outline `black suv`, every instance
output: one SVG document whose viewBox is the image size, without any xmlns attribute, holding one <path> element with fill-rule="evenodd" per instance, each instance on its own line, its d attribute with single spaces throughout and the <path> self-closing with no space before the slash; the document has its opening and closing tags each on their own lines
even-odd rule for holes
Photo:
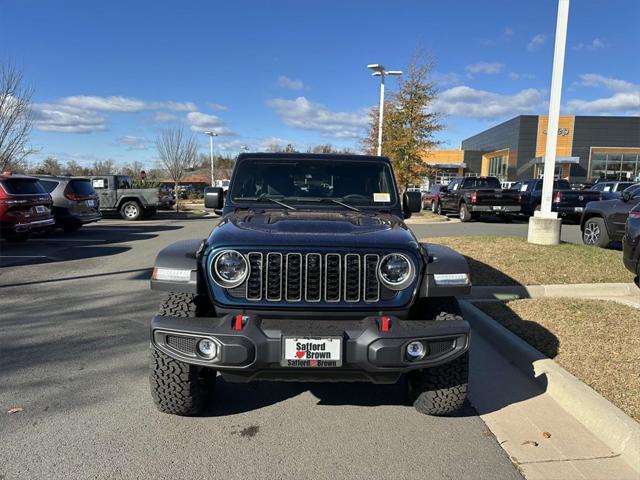
<svg viewBox="0 0 640 480">
<path fill-rule="evenodd" d="M 582 235 L 583 243 L 587 245 L 591 245 L 599 247 L 605 247 L 612 241 L 621 241 L 625 231 L 625 223 L 632 208 L 640 202 L 640 184 L 636 184 L 624 190 L 621 195 L 620 199 L 605 200 L 588 203 L 585 208 L 580 223 Z"/>
<path fill-rule="evenodd" d="M 467 396 L 469 325 L 462 317 L 456 297 L 470 293 L 469 267 L 463 256 L 444 246 L 420 243 L 402 220 L 421 209 L 420 192 L 406 192 L 401 202 L 389 159 L 382 157 L 341 155 L 281 154 L 243 154 L 238 157 L 226 199 L 221 188 L 208 187 L 205 191 L 205 207 L 221 209 L 222 219 L 206 240 L 182 240 L 163 249 L 156 259 L 150 287 L 171 293 L 151 322 L 151 391 L 160 411 L 187 416 L 201 412 L 219 373 L 228 382 L 263 380 L 396 382 L 405 374 L 412 404 L 422 413 L 446 416 L 460 408 Z"/>
</svg>

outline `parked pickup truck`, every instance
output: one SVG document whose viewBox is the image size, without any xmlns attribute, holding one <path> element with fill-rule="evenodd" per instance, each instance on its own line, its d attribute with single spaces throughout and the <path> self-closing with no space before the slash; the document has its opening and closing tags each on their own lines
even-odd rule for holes
<svg viewBox="0 0 640 480">
<path fill-rule="evenodd" d="M 585 206 L 588 202 L 602 200 L 600 192 L 588 190 L 572 190 L 569 182 L 565 180 L 554 180 L 553 191 L 552 211 L 557 212 L 559 216 L 574 220 L 578 220 L 581 216 Z M 543 179 L 529 179 L 518 182 L 512 186 L 511 190 L 518 193 L 521 207 L 521 213 L 527 215 L 533 215 L 535 211 L 539 210 L 542 200 L 542 191 Z"/>
<path fill-rule="evenodd" d="M 480 177 L 462 177 L 451 180 L 447 186 L 440 190 L 438 202 L 435 208 L 436 212 L 441 215 L 448 212 L 457 212 L 461 221 L 466 222 L 477 217 L 481 214 L 490 214 L 499 215 L 508 221 L 511 215 L 520 212 L 520 206 L 517 192 L 509 190 L 502 190 L 499 178 L 479 176 Z"/>
<path fill-rule="evenodd" d="M 148 218 L 153 216 L 158 208 L 159 204 L 159 192 L 158 188 L 141 189 L 135 189 L 131 188 L 131 180 L 129 176 L 123 175 L 103 175 L 89 177 L 93 187 L 99 196 L 100 208 L 100 212 L 119 212 L 124 220 L 137 220 L 143 217 Z"/>
</svg>

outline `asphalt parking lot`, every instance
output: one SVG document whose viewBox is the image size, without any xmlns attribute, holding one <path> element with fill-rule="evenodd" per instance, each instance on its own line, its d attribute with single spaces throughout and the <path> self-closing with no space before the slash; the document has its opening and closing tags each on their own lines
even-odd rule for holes
<svg viewBox="0 0 640 480">
<path fill-rule="evenodd" d="M 471 405 L 453 418 L 425 417 L 405 405 L 402 387 L 355 384 L 218 384 L 217 397 L 204 418 L 179 418 L 158 413 L 152 403 L 147 382 L 148 324 L 163 295 L 149 290 L 148 281 L 155 256 L 162 247 L 182 238 L 204 238 L 216 222 L 215 218 L 192 220 L 161 220 L 134 222 L 107 219 L 71 235 L 60 232 L 19 245 L 0 244 L 0 326 L 2 333 L 0 337 L 0 428 L 3 444 L 0 454 L 0 478 L 254 478 L 332 477 L 341 478 L 522 478 Z M 526 235 L 526 224 L 485 223 L 413 225 L 419 237 L 470 234 Z M 578 235 L 576 225 L 563 229 L 568 239 Z M 22 407 L 22 412 L 6 414 L 11 407 Z"/>
</svg>

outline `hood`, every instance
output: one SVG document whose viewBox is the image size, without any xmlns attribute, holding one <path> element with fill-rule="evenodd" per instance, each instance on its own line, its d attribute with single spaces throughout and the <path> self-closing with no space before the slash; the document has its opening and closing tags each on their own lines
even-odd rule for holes
<svg viewBox="0 0 640 480">
<path fill-rule="evenodd" d="M 217 246 L 315 246 L 324 248 L 343 247 L 417 249 L 418 244 L 414 236 L 401 219 L 394 215 L 376 212 L 297 210 L 269 210 L 251 211 L 241 210 L 225 215 L 219 225 L 213 229 L 208 243 Z"/>
</svg>

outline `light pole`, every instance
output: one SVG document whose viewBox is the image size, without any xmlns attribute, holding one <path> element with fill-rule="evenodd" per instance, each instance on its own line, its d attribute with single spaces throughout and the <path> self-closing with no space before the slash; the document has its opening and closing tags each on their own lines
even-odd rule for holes
<svg viewBox="0 0 640 480">
<path fill-rule="evenodd" d="M 214 184 L 214 169 L 213 148 L 213 138 L 214 136 L 218 136 L 218 134 L 212 131 L 207 131 L 203 133 L 207 135 L 208 135 L 210 139 L 210 156 L 211 178 L 211 185 L 213 188 Z"/>
<path fill-rule="evenodd" d="M 383 126 L 384 106 L 384 102 L 385 76 L 390 75 L 401 75 L 403 71 L 386 71 L 384 66 L 380 64 L 370 64 L 366 67 L 374 71 L 373 76 L 379 76 L 381 81 L 380 86 L 379 120 L 378 131 L 377 153 L 378 157 L 382 155 L 382 138 Z"/>
<path fill-rule="evenodd" d="M 530 218 L 528 234 L 528 241 L 532 243 L 550 245 L 560 244 L 561 220 L 557 218 L 557 213 L 551 211 L 555 171 L 556 153 L 564 62 L 568 22 L 569 0 L 558 0 L 558 6 L 554 54 L 549 105 L 547 136 L 545 151 L 542 194 L 541 209 Z"/>
</svg>

